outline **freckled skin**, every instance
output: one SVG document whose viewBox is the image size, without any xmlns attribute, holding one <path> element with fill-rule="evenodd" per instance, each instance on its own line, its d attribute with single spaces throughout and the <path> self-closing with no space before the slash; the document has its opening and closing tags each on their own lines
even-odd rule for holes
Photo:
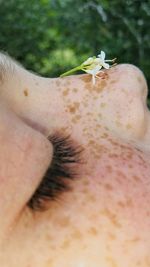
<svg viewBox="0 0 150 267">
<path fill-rule="evenodd" d="M 28 89 L 25 89 L 23 92 L 25 96 L 28 96 Z"/>
<path fill-rule="evenodd" d="M 30 118 L 30 127 L 34 121 L 34 127 L 39 131 L 38 124 L 46 137 L 57 128 L 67 133 L 84 147 L 83 162 L 79 169 L 81 177 L 72 183 L 72 191 L 63 194 L 58 202 L 51 202 L 46 212 L 33 214 L 25 207 L 12 233 L 7 244 L 3 247 L 3 253 L 0 257 L 3 267 L 29 266 L 34 267 L 78 267 L 82 266 L 89 267 L 131 267 L 148 267 L 150 263 L 149 253 L 150 249 L 150 181 L 149 177 L 150 169 L 150 152 L 148 135 L 150 127 L 149 114 L 145 104 L 146 98 L 146 84 L 141 72 L 133 66 L 127 65 L 121 65 L 106 71 L 97 79 L 95 88 L 92 84 L 90 75 L 81 75 L 68 77 L 61 79 L 56 79 L 52 81 L 38 77 L 33 79 L 33 74 L 25 74 L 23 85 L 31 89 L 27 105 L 24 95 L 21 99 L 20 88 L 10 94 L 5 91 L 2 95 L 6 102 L 10 104 L 18 115 L 27 123 Z M 35 79 L 39 85 L 36 89 Z"/>
</svg>

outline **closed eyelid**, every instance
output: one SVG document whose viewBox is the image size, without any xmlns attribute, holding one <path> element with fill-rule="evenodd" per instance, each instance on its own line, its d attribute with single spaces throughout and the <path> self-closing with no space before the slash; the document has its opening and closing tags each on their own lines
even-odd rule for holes
<svg viewBox="0 0 150 267">
<path fill-rule="evenodd" d="M 53 145 L 54 152 L 52 161 L 41 182 L 31 198 L 28 203 L 28 207 L 35 211 L 42 211 L 46 209 L 48 205 L 49 201 L 55 201 L 59 199 L 63 192 L 65 192 L 71 189 L 70 182 L 71 180 L 75 180 L 78 176 L 77 166 L 83 162 L 82 157 L 83 148 L 72 140 L 70 136 L 66 136 L 61 134 L 58 132 L 53 135 L 49 136 L 48 139 Z"/>
</svg>

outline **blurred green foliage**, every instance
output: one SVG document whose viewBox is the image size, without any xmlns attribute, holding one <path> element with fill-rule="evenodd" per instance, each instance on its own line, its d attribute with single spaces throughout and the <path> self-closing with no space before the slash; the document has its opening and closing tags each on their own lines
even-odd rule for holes
<svg viewBox="0 0 150 267">
<path fill-rule="evenodd" d="M 25 67 L 43 75 L 51 77 L 60 75 L 63 72 L 79 64 L 90 56 L 97 55 L 101 49 L 105 51 L 108 58 L 118 57 L 117 63 L 125 62 L 134 64 L 140 67 L 146 76 L 149 83 L 150 81 L 150 61 L 148 57 L 150 49 L 149 33 L 150 25 L 150 8 L 149 1 L 145 0 L 125 0 L 123 1 L 117 0 L 34 0 L 0 0 L 0 50 L 5 51 L 22 63 Z"/>
</svg>

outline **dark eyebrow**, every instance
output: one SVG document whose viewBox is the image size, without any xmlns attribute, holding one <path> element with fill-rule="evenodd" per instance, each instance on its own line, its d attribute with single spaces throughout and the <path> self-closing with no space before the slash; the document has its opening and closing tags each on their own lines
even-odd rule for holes
<svg viewBox="0 0 150 267">
<path fill-rule="evenodd" d="M 7 80 L 7 77 L 14 74 L 16 66 L 22 67 L 23 69 L 23 67 L 20 63 L 13 59 L 7 54 L 9 53 L 4 52 L 0 52 L 0 83 L 3 83 L 6 78 Z"/>
</svg>

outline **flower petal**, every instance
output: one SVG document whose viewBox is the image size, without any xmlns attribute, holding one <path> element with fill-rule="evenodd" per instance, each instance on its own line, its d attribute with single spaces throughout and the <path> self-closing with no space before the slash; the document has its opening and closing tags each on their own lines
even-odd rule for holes
<svg viewBox="0 0 150 267">
<path fill-rule="evenodd" d="M 106 69 L 109 69 L 110 67 L 108 63 L 103 63 L 103 67 Z"/>
<path fill-rule="evenodd" d="M 83 62 L 83 65 L 89 65 L 93 63 L 94 62 L 94 58 L 93 57 L 89 57 L 86 61 Z"/>
<path fill-rule="evenodd" d="M 97 56 L 100 58 L 104 61 L 105 59 L 105 52 L 104 51 L 100 51 L 102 52 Z"/>
</svg>

